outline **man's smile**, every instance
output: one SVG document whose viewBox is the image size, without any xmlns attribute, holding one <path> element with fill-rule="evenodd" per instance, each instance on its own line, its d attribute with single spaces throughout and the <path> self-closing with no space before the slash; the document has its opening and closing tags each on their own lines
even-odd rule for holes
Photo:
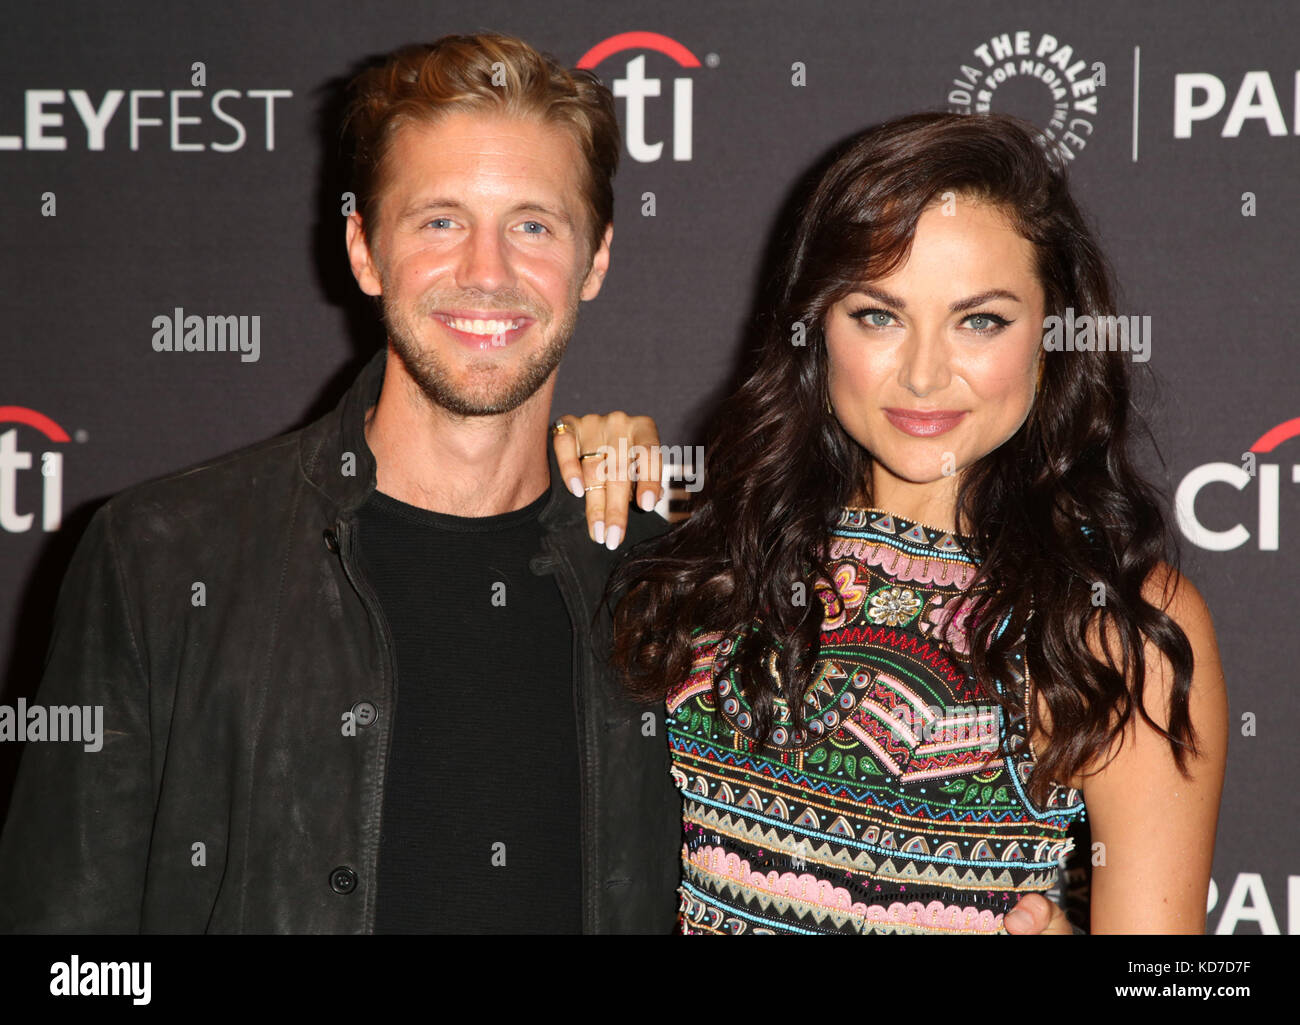
<svg viewBox="0 0 1300 1025">
<path fill-rule="evenodd" d="M 503 315 L 499 312 L 487 311 L 457 310 L 453 311 L 438 312 L 432 315 L 446 327 L 448 333 L 461 344 L 476 350 L 482 350 L 506 346 L 517 340 L 535 320 L 523 315 Z"/>
</svg>

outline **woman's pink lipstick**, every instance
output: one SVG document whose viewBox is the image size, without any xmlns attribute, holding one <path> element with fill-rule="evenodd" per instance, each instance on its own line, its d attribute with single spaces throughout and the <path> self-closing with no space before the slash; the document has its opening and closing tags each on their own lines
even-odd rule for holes
<svg viewBox="0 0 1300 1025">
<path fill-rule="evenodd" d="M 948 410 L 925 410 L 888 408 L 883 411 L 894 426 L 904 433 L 918 437 L 933 437 L 941 435 L 953 429 L 966 415 L 966 411 Z"/>
</svg>

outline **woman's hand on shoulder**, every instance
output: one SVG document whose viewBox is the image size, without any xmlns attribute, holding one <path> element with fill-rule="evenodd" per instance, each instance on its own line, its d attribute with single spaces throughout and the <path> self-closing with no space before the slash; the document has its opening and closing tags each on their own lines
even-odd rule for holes
<svg viewBox="0 0 1300 1025">
<path fill-rule="evenodd" d="M 565 425 L 563 430 L 552 429 L 552 439 L 561 475 L 575 495 L 585 498 L 589 537 L 613 551 L 625 537 L 630 503 L 634 496 L 639 508 L 649 511 L 658 503 L 662 494 L 662 456 L 656 424 L 649 416 L 630 416 L 620 410 L 603 415 L 562 416 L 555 423 Z"/>
</svg>

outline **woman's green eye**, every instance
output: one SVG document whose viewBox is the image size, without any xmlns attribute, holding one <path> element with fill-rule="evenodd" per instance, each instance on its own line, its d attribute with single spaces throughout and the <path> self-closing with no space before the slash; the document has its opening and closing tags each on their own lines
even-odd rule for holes
<svg viewBox="0 0 1300 1025">
<path fill-rule="evenodd" d="M 985 334 L 992 334 L 1009 325 L 1010 321 L 995 314 L 987 313 L 972 314 L 966 319 L 976 333 Z"/>
</svg>

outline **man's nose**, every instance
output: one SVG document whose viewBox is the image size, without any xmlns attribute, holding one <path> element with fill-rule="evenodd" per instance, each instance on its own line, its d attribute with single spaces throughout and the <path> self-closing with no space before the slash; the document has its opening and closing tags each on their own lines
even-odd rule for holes
<svg viewBox="0 0 1300 1025">
<path fill-rule="evenodd" d="M 462 288 L 491 292 L 514 285 L 513 272 L 505 243 L 496 229 L 477 227 L 471 229 L 464 244 L 458 268 L 457 283 Z"/>
</svg>

